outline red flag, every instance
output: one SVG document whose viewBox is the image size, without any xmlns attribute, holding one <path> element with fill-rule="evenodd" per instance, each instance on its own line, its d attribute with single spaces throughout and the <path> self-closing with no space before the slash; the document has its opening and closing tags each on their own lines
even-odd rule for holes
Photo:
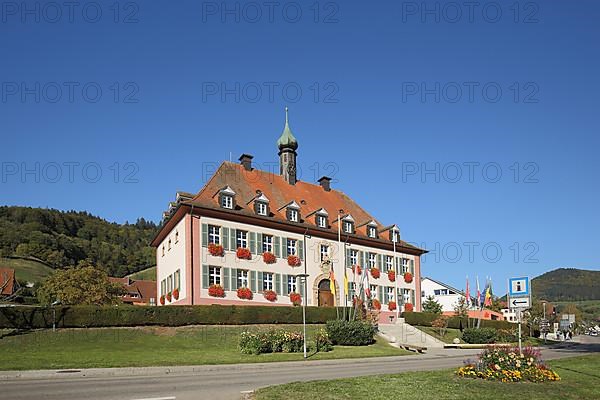
<svg viewBox="0 0 600 400">
<path fill-rule="evenodd" d="M 466 283 L 466 289 L 465 294 L 467 307 L 468 306 L 472 305 L 471 304 L 470 290 L 469 285 L 469 281 L 467 276 Z"/>
</svg>

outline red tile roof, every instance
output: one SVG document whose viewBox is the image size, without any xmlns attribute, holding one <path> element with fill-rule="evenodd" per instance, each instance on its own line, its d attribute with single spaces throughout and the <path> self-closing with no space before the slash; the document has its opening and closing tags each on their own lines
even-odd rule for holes
<svg viewBox="0 0 600 400">
<path fill-rule="evenodd" d="M 7 295 L 9 296 L 13 294 L 15 289 L 15 270 L 8 268 L 0 268 L 0 290 L 1 288 L 0 295 Z"/>
<path fill-rule="evenodd" d="M 109 277 L 109 280 L 113 283 L 121 283 L 129 294 L 121 297 L 124 302 L 149 303 L 151 298 L 156 300 L 157 290 L 155 281 L 141 280 L 132 280 L 128 277 L 120 278 Z M 136 294 L 140 297 L 134 297 L 130 294 Z"/>
<path fill-rule="evenodd" d="M 301 219 L 305 219 L 316 210 L 325 209 L 329 216 L 330 230 L 337 232 L 337 218 L 339 210 L 343 210 L 344 215 L 350 214 L 355 222 L 355 227 L 373 220 L 378 224 L 378 230 L 382 227 L 380 222 L 343 192 L 333 189 L 326 191 L 320 185 L 299 181 L 294 185 L 289 184 L 282 176 L 266 171 L 254 169 L 250 171 L 245 170 L 242 165 L 226 161 L 222 163 L 208 182 L 193 199 L 185 202 L 183 204 L 205 207 L 223 210 L 219 203 L 219 194 L 221 190 L 229 186 L 235 193 L 236 208 L 227 212 L 255 216 L 252 200 L 260 193 L 268 198 L 271 217 L 282 222 L 301 226 L 303 221 L 296 223 L 287 221 L 286 210 L 284 206 L 294 201 L 300 206 L 300 213 Z M 356 236 L 367 237 L 366 228 L 356 230 Z M 313 218 L 305 220 L 310 226 L 315 226 Z M 405 242 L 401 242 L 401 246 L 418 249 Z"/>
</svg>

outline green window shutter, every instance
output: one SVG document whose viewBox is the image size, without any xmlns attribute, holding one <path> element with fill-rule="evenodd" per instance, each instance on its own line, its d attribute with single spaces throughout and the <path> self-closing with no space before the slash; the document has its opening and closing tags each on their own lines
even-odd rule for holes
<svg viewBox="0 0 600 400">
<path fill-rule="evenodd" d="M 377 289 L 378 294 L 378 298 L 381 304 L 383 301 L 383 292 L 384 286 L 378 286 Z"/>
<path fill-rule="evenodd" d="M 288 280 L 288 276 L 287 274 L 283 274 L 282 277 L 282 291 L 283 295 L 288 295 L 289 293 Z"/>
<path fill-rule="evenodd" d="M 256 233 L 254 232 L 249 232 L 249 242 L 250 250 L 252 254 L 257 254 L 257 250 Z"/>
<path fill-rule="evenodd" d="M 347 248 L 345 252 L 345 263 L 346 267 L 350 267 L 351 266 L 350 261 L 350 249 Z"/>
<path fill-rule="evenodd" d="M 263 252 L 263 237 L 262 233 L 257 233 L 257 250 L 256 254 L 262 254 Z"/>
<path fill-rule="evenodd" d="M 387 286 L 383 286 L 385 287 L 381 287 L 383 288 L 385 293 L 384 292 L 383 300 L 383 304 L 388 304 L 389 299 L 388 298 L 387 294 L 388 290 L 388 287 Z"/>
<path fill-rule="evenodd" d="M 282 294 L 281 285 L 281 274 L 275 274 L 275 290 L 278 295 L 280 295 Z"/>
<path fill-rule="evenodd" d="M 235 251 L 237 250 L 237 233 L 236 229 L 232 228 L 230 230 L 230 250 Z"/>
<path fill-rule="evenodd" d="M 377 262 L 377 265 L 380 270 L 383 270 L 384 266 L 383 262 L 383 255 L 381 254 L 377 254 L 376 258 Z"/>
<path fill-rule="evenodd" d="M 235 290 L 238 288 L 237 269 L 233 268 L 231 268 L 231 276 L 230 274 L 231 279 L 230 281 L 232 283 L 230 284 L 231 290 Z"/>
<path fill-rule="evenodd" d="M 230 268 L 225 267 L 221 269 L 223 270 L 222 276 L 222 280 L 223 286 L 226 291 L 230 290 Z"/>
<path fill-rule="evenodd" d="M 263 276 L 263 272 L 259 271 L 257 273 L 257 291 L 262 291 L 263 289 L 263 280 L 264 282 Z"/>
<path fill-rule="evenodd" d="M 273 236 L 274 250 L 274 255 L 279 258 L 281 257 L 280 241 L 280 237 L 276 236 L 274 238 Z"/>
<path fill-rule="evenodd" d="M 286 238 L 282 238 L 282 257 L 284 258 L 288 256 L 288 239 Z"/>
<path fill-rule="evenodd" d="M 304 290 L 304 283 L 302 279 L 298 277 L 295 277 L 296 280 L 299 293 L 301 294 L 303 298 L 303 302 L 305 301 L 304 296 L 305 295 Z"/>
<path fill-rule="evenodd" d="M 208 265 L 203 265 L 202 268 L 202 286 L 205 290 L 206 289 L 209 287 L 209 278 Z"/>
<path fill-rule="evenodd" d="M 202 224 L 202 245 L 203 247 L 207 247 L 208 243 L 208 225 L 206 224 Z"/>
<path fill-rule="evenodd" d="M 230 228 L 224 227 L 222 228 L 223 240 L 223 246 L 225 250 L 230 250 L 230 244 L 229 240 Z"/>
<path fill-rule="evenodd" d="M 413 276 L 414 276 L 414 261 L 412 258 L 410 261 L 410 271 Z"/>
<path fill-rule="evenodd" d="M 256 271 L 250 271 L 250 288 L 255 294 L 257 291 L 257 276 Z"/>
<path fill-rule="evenodd" d="M 302 261 L 304 258 L 304 244 L 303 240 L 298 240 L 297 245 L 298 243 L 298 255 Z"/>
<path fill-rule="evenodd" d="M 414 307 L 415 305 L 415 292 L 414 290 L 410 290 L 411 305 L 412 303 L 413 305 Z"/>
<path fill-rule="evenodd" d="M 362 269 L 367 268 L 366 253 L 362 251 L 359 251 L 359 252 L 361 263 Z"/>
<path fill-rule="evenodd" d="M 395 257 L 395 271 L 398 276 L 400 273 L 400 259 L 399 257 Z"/>
</svg>

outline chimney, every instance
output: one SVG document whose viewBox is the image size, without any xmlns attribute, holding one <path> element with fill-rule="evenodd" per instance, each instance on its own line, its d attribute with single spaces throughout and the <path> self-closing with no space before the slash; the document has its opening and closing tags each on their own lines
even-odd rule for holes
<svg viewBox="0 0 600 400">
<path fill-rule="evenodd" d="M 246 171 L 251 171 L 252 169 L 252 162 L 253 156 L 248 154 L 242 154 L 239 159 L 240 162 Z"/>
<path fill-rule="evenodd" d="M 330 186 L 331 178 L 326 176 L 322 176 L 318 181 L 319 182 L 321 187 L 326 191 L 330 191 L 331 190 Z"/>
</svg>

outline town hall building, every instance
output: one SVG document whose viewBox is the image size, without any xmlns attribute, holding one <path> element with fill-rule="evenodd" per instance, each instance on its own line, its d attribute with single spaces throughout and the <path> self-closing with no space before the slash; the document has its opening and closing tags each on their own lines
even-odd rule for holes
<svg viewBox="0 0 600 400">
<path fill-rule="evenodd" d="M 394 318 L 401 310 L 421 310 L 421 287 L 420 256 L 426 252 L 400 239 L 400 231 L 396 225 L 384 225 L 344 193 L 331 187 L 331 178 L 324 176 L 317 183 L 305 182 L 296 177 L 298 143 L 290 128 L 286 108 L 286 119 L 283 132 L 277 142 L 280 163 L 278 174 L 253 168 L 251 155 L 243 154 L 239 159 L 240 163 L 223 162 L 201 190 L 196 194 L 179 192 L 165 214 L 160 230 L 152 242 L 156 250 L 158 305 L 187 305 L 208 304 L 288 306 L 305 302 L 310 306 L 350 306 L 355 296 L 372 298 L 380 306 L 382 318 Z"/>
</svg>

